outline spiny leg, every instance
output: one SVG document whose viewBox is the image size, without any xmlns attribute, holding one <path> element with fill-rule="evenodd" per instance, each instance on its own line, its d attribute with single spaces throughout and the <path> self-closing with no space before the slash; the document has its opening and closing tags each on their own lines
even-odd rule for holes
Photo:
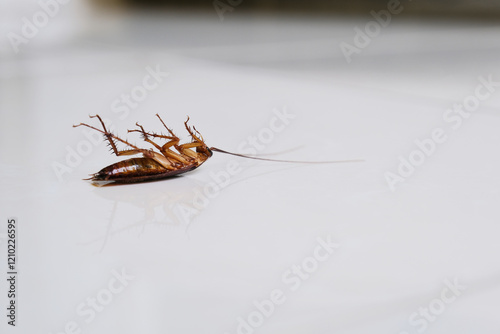
<svg viewBox="0 0 500 334">
<path fill-rule="evenodd" d="M 94 127 L 84 123 L 77 124 L 72 126 L 74 127 L 85 126 L 89 128 L 93 129 L 101 133 L 106 137 L 114 152 L 117 156 L 124 155 L 131 155 L 136 153 L 126 153 L 124 152 L 137 151 L 148 151 L 140 148 L 116 136 L 107 130 L 104 123 L 99 115 L 89 115 L 90 118 L 98 118 L 103 128 L 103 130 L 98 129 Z M 119 151 L 113 139 L 117 140 L 135 149 L 133 150 L 125 150 Z"/>
<path fill-rule="evenodd" d="M 164 122 L 159 115 L 160 114 L 156 114 L 156 115 L 160 121 L 164 126 L 173 138 L 176 138 L 178 141 L 179 139 L 173 132 L 170 128 L 168 128 Z"/>
<path fill-rule="evenodd" d="M 142 134 L 143 140 L 151 144 L 159 150 L 161 150 L 161 147 L 157 144 L 151 140 L 149 139 L 148 134 L 141 125 L 140 125 L 137 121 L 136 126 L 140 128 L 140 130 L 128 130 L 129 134 L 131 132 L 139 132 Z"/>
<path fill-rule="evenodd" d="M 186 143 L 181 145 L 177 145 L 176 148 L 181 154 L 188 156 L 193 159 L 197 159 L 198 157 L 198 153 L 191 150 L 189 149 L 199 147 L 204 145 L 204 143 L 200 142 L 192 142 L 190 143 Z"/>
<path fill-rule="evenodd" d="M 180 152 L 178 153 L 184 154 L 184 152 L 180 148 L 182 145 L 179 146 L 180 139 L 175 135 L 171 129 L 167 126 L 159 115 L 160 114 L 156 114 L 156 115 L 160 121 L 164 126 L 173 138 L 175 138 L 175 141 L 173 140 L 170 142 L 164 145 L 164 148 L 169 148 L 167 147 L 173 146 Z M 189 158 L 193 158 L 189 155 L 188 156 Z M 167 136 L 164 137 L 167 138 Z M 189 121 L 189 116 L 188 119 Z"/>
<path fill-rule="evenodd" d="M 192 128 L 188 125 L 189 119 L 190 121 L 189 115 L 187 119 L 184 123 L 186 129 L 192 138 L 191 143 L 187 143 L 176 147 L 177 150 L 183 154 L 187 155 L 195 159 L 199 159 L 200 157 L 198 150 L 194 151 L 190 150 L 192 148 L 202 147 L 206 146 L 203 137 L 199 131 L 193 126 Z"/>
<path fill-rule="evenodd" d="M 188 121 L 190 120 L 189 115 L 187 119 L 185 122 L 184 122 L 186 130 L 188 131 L 194 142 L 204 142 L 203 138 L 199 132 L 198 132 L 194 126 L 193 127 L 194 131 L 188 125 Z M 201 139 L 197 136 L 196 135 L 194 132 L 196 132 L 200 137 L 202 137 Z"/>
<path fill-rule="evenodd" d="M 84 123 L 73 125 L 73 127 L 85 126 L 89 128 L 93 129 L 103 134 L 108 140 L 116 156 L 131 155 L 141 154 L 145 157 L 153 159 L 163 166 L 167 169 L 175 169 L 171 162 L 169 161 L 163 156 L 151 150 L 142 149 L 132 144 L 127 141 L 120 138 L 109 132 L 106 128 L 104 123 L 99 115 L 90 115 L 89 118 L 98 118 L 100 122 L 103 127 L 104 131 Z M 128 150 L 118 150 L 115 143 L 114 143 L 113 139 L 121 142 L 133 148 Z"/>
<path fill-rule="evenodd" d="M 136 123 L 136 125 L 141 127 L 141 130 L 127 130 L 130 132 L 140 132 L 145 136 L 151 136 L 157 138 L 161 138 L 170 140 L 169 141 L 161 147 L 165 150 L 166 150 L 172 146 L 176 147 L 179 144 L 180 140 L 173 132 L 164 122 L 159 115 L 160 114 L 156 114 L 156 115 L 160 121 L 167 130 L 169 132 L 170 136 L 162 135 L 160 135 L 153 133 L 146 132 L 140 125 Z"/>
<path fill-rule="evenodd" d="M 179 138 L 175 137 L 176 139 L 168 142 L 162 146 L 162 150 L 161 150 L 164 155 L 166 151 L 176 154 L 178 154 L 170 150 L 167 150 L 172 146 L 174 146 L 181 155 L 185 156 L 189 159 L 191 160 L 197 158 L 197 154 L 194 152 L 190 150 L 187 149 L 196 147 L 204 145 L 202 144 L 204 143 L 192 142 L 179 145 Z M 167 139 L 172 139 L 172 137 L 152 133 L 148 133 L 149 137 L 150 136 Z"/>
<path fill-rule="evenodd" d="M 134 130 L 136 129 L 132 130 L 128 130 L 128 132 L 139 132 L 143 134 L 144 137 L 144 135 L 156 138 L 159 138 L 168 139 L 169 141 L 161 147 L 164 147 L 165 149 L 171 147 L 171 146 L 175 146 L 179 143 L 180 139 L 177 137 L 173 137 L 164 135 L 160 135 L 155 133 L 149 132 L 144 131 L 144 129 L 140 130 Z"/>
<path fill-rule="evenodd" d="M 181 156 L 185 156 L 190 160 L 196 159 L 197 157 L 196 153 L 195 153 L 190 150 L 186 150 L 186 148 L 193 147 L 201 146 L 201 144 L 195 143 L 188 143 L 179 145 L 179 141 L 180 141 L 178 137 L 174 137 L 177 138 L 168 142 L 162 146 L 162 150 L 161 150 L 164 155 L 166 151 L 170 152 L 174 154 L 178 154 L 168 149 L 173 145 L 176 149 L 181 155 Z M 167 136 L 148 133 L 148 135 L 154 136 L 155 137 L 167 139 L 171 139 L 172 137 Z"/>
<path fill-rule="evenodd" d="M 173 159 L 177 162 L 171 162 L 174 164 L 179 163 L 183 165 L 189 164 L 191 159 L 188 155 L 188 159 L 187 159 L 181 155 L 176 153 L 169 149 L 172 145 L 176 147 L 179 142 L 179 138 L 174 135 L 173 137 L 151 133 L 146 132 L 140 124 L 136 123 L 140 130 L 127 130 L 130 132 L 141 132 L 142 136 L 145 141 L 151 144 L 159 150 L 167 160 Z M 160 146 L 148 138 L 149 136 L 169 139 L 169 142 L 160 147 Z M 172 135 L 174 134 L 169 130 Z"/>
<path fill-rule="evenodd" d="M 176 144 L 172 141 L 167 147 L 173 145 L 181 154 L 185 154 L 192 158 L 197 159 L 197 154 L 191 151 L 186 149 L 201 146 L 204 144 L 203 138 L 193 125 L 194 132 L 187 124 L 190 118 L 188 117 L 184 123 L 187 130 L 192 138 L 193 142 L 180 145 L 178 145 L 180 139 L 174 134 L 170 128 L 168 128 L 159 115 L 160 114 L 156 114 L 156 115 L 164 126 L 169 132 L 172 136 L 172 137 L 176 139 Z M 167 138 L 171 137 L 165 136 L 155 135 L 158 137 Z M 201 139 L 193 133 L 195 132 L 201 137 Z M 189 152 L 187 155 L 185 152 Z"/>
</svg>

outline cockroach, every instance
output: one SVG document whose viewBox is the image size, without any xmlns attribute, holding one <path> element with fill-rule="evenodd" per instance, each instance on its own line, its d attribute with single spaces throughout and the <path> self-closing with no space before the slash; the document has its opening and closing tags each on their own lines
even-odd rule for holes
<svg viewBox="0 0 500 334">
<path fill-rule="evenodd" d="M 164 122 L 160 116 L 156 115 L 170 135 L 159 134 L 145 131 L 141 124 L 135 123 L 138 128 L 127 132 L 138 132 L 142 134 L 142 139 L 155 147 L 159 151 L 155 153 L 154 149 L 142 149 L 122 139 L 108 131 L 103 121 L 99 115 L 90 115 L 89 118 L 97 118 L 102 126 L 102 130 L 84 123 L 73 125 L 73 127 L 85 126 L 102 133 L 116 156 L 125 156 L 142 154 L 142 157 L 135 157 L 112 164 L 91 175 L 87 180 L 91 180 L 93 184 L 101 186 L 111 184 L 127 184 L 164 179 L 194 170 L 200 166 L 216 152 L 252 159 L 278 162 L 301 163 L 335 163 L 358 162 L 363 160 L 321 161 L 298 161 L 270 159 L 239 154 L 212 147 L 207 146 L 202 136 L 195 128 L 188 125 L 189 117 L 184 123 L 185 127 L 191 138 L 191 142 L 180 144 L 180 140 Z M 118 150 L 115 140 L 132 148 L 124 150 Z M 150 138 L 159 138 L 169 140 L 161 146 Z M 172 150 L 172 146 L 176 151 Z"/>
</svg>

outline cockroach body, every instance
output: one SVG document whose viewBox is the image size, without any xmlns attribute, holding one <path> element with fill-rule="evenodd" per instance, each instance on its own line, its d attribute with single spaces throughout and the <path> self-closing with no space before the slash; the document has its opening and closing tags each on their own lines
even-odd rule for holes
<svg viewBox="0 0 500 334">
<path fill-rule="evenodd" d="M 126 184 L 164 179 L 196 169 L 212 156 L 214 151 L 241 157 L 253 159 L 280 162 L 303 163 L 328 163 L 357 162 L 362 160 L 324 161 L 311 162 L 305 161 L 295 161 L 270 159 L 248 156 L 229 152 L 213 147 L 207 147 L 200 133 L 193 127 L 188 126 L 189 117 L 184 123 L 186 129 L 191 137 L 191 142 L 180 144 L 180 139 L 165 124 L 158 114 L 156 115 L 160 121 L 167 130 L 169 135 L 158 134 L 145 131 L 143 127 L 136 122 L 136 126 L 140 129 L 128 130 L 128 132 L 137 132 L 141 133 L 143 140 L 154 146 L 160 153 L 156 152 L 151 149 L 142 149 L 118 137 L 107 130 L 104 123 L 99 115 L 89 116 L 91 118 L 98 118 L 102 126 L 102 130 L 84 123 L 73 125 L 73 127 L 84 126 L 102 133 L 116 156 L 122 156 L 142 154 L 142 156 L 121 161 L 108 166 L 93 174 L 87 180 L 91 180 L 94 185 L 103 186 L 110 184 Z M 115 141 L 118 141 L 130 147 L 130 149 L 118 150 Z M 169 140 L 161 146 L 154 142 L 151 138 L 159 138 Z M 172 146 L 176 151 L 172 150 Z"/>
<path fill-rule="evenodd" d="M 199 132 L 194 128 L 188 126 L 189 117 L 185 124 L 185 126 L 192 139 L 190 143 L 179 144 L 180 140 L 165 124 L 158 114 L 156 115 L 168 131 L 169 135 L 162 135 L 146 132 L 142 126 L 137 123 L 135 124 L 140 128 L 136 130 L 128 130 L 128 132 L 140 132 L 144 140 L 154 146 L 160 153 L 156 152 L 151 149 L 142 149 L 116 136 L 107 130 L 104 123 L 99 115 L 91 116 L 89 118 L 98 118 L 102 126 L 103 130 L 98 129 L 92 126 L 81 123 L 73 127 L 85 126 L 100 132 L 104 135 L 115 155 L 120 156 L 142 154 L 143 157 L 138 157 L 125 160 L 110 165 L 91 175 L 90 180 L 97 185 L 136 183 L 138 182 L 158 180 L 167 178 L 193 170 L 200 166 L 213 154 L 210 148 L 208 148 Z M 130 149 L 118 151 L 115 141 L 119 141 L 131 147 Z M 161 146 L 154 142 L 151 138 L 161 138 L 166 139 L 169 141 Z M 171 147 L 175 148 L 177 152 L 173 151 Z"/>
<path fill-rule="evenodd" d="M 113 182 L 118 184 L 133 183 L 144 181 L 150 181 L 162 179 L 190 171 L 198 167 L 194 165 L 190 165 L 173 170 L 169 170 L 164 167 L 153 159 L 142 157 L 137 158 L 133 158 L 118 162 L 104 168 L 92 175 L 91 180 L 94 182 Z"/>
</svg>

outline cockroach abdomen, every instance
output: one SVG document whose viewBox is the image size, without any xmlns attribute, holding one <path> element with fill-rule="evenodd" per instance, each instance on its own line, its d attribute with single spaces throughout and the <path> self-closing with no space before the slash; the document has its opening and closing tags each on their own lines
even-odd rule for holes
<svg viewBox="0 0 500 334">
<path fill-rule="evenodd" d="M 133 159 L 124 160 L 108 166 L 93 174 L 90 180 L 97 185 L 104 185 L 112 183 L 120 184 L 127 183 L 132 183 L 157 180 L 166 178 L 189 171 L 197 167 L 194 165 L 190 165 L 172 170 L 168 170 L 153 159 L 147 158 L 131 158 Z"/>
</svg>

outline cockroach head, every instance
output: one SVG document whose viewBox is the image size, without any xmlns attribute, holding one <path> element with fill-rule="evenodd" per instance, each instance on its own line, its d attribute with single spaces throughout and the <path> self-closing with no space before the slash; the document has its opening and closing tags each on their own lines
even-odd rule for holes
<svg viewBox="0 0 500 334">
<path fill-rule="evenodd" d="M 213 151 L 208 147 L 205 145 L 205 154 L 209 157 L 211 157 L 213 155 Z"/>
<path fill-rule="evenodd" d="M 200 140 L 197 140 L 193 138 L 193 142 L 196 142 L 202 145 L 196 147 L 196 151 L 197 153 L 201 153 L 208 157 L 211 157 L 213 154 L 212 150 L 207 146 L 203 140 L 202 136 Z"/>
<path fill-rule="evenodd" d="M 188 125 L 189 117 L 188 117 L 185 123 L 186 130 L 188 131 L 192 139 L 191 142 L 199 144 L 199 146 L 196 146 L 196 151 L 197 153 L 201 153 L 207 156 L 208 157 L 212 157 L 213 153 L 210 149 L 205 143 L 203 137 L 199 131 L 193 126 L 192 127 Z"/>
</svg>

